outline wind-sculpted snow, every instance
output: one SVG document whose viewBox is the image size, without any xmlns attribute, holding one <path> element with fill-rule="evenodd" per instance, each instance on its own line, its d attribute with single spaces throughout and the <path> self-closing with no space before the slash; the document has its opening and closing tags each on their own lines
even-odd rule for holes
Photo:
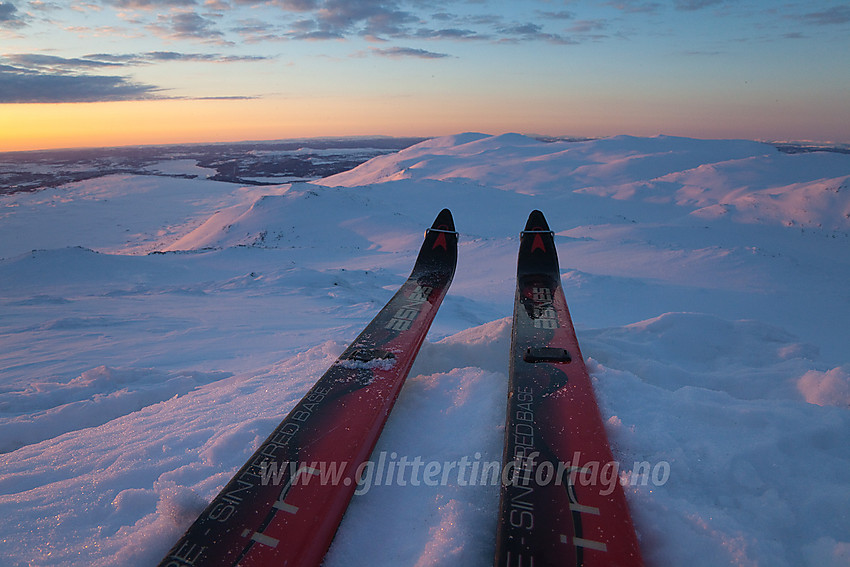
<svg viewBox="0 0 850 567">
<path fill-rule="evenodd" d="M 443 206 L 451 209 L 461 234 L 457 273 L 372 458 L 395 465 L 395 476 L 363 478 L 325 565 L 491 565 L 499 490 L 478 473 L 501 457 L 518 234 L 530 210 L 542 209 L 556 233 L 563 287 L 594 382 L 648 565 L 755 565 L 836 567 L 849 565 L 850 371 L 846 331 L 850 313 L 850 155 L 818 152 L 787 154 L 761 142 L 627 137 L 550 144 L 515 134 L 499 136 L 472 133 L 429 140 L 316 183 L 244 188 L 208 180 L 114 175 L 35 192 L 0 196 L 0 451 L 0 540 L 3 565 L 143 565 L 157 562 L 194 518 L 403 282 L 416 256 L 423 230 Z M 438 472 L 436 485 L 416 476 L 411 462 Z"/>
<path fill-rule="evenodd" d="M 101 366 L 84 373 L 66 383 L 52 382 L 36 382 L 19 391 L 6 391 L 0 397 L 0 452 L 12 451 L 23 445 L 57 437 L 66 432 L 99 425 L 167 399 L 181 395 L 207 383 L 229 377 L 229 373 L 219 372 L 203 373 L 197 372 L 167 373 L 153 369 L 120 369 Z"/>
<path fill-rule="evenodd" d="M 411 179 L 464 180 L 520 193 L 554 196 L 573 191 L 625 200 L 638 200 L 653 203 L 675 203 L 701 217 L 725 215 L 742 222 L 782 224 L 850 232 L 850 186 L 846 154 L 819 152 L 794 154 L 782 153 L 772 145 L 746 141 L 698 140 L 661 136 L 654 138 L 617 137 L 594 141 L 546 143 L 512 134 L 501 136 L 458 140 L 458 145 L 420 144 L 393 154 L 374 159 L 352 170 L 325 179 L 320 183 L 352 187 L 390 180 Z"/>
</svg>

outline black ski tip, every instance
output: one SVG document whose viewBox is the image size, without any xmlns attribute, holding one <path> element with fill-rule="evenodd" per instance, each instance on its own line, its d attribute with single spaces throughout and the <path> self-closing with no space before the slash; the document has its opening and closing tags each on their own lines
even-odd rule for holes
<svg viewBox="0 0 850 567">
<path fill-rule="evenodd" d="M 543 232 L 541 231 L 549 232 L 550 230 L 549 226 L 542 212 L 535 209 L 530 213 L 524 232 Z"/>
<path fill-rule="evenodd" d="M 438 230 L 452 232 L 456 230 L 455 227 L 452 214 L 448 208 L 444 208 L 438 215 L 431 227 L 432 230 Z"/>
<path fill-rule="evenodd" d="M 453 275 L 457 259 L 457 252 L 458 234 L 456 230 L 451 212 L 447 209 L 443 209 L 437 216 L 431 227 L 425 231 L 425 237 L 414 267 L 414 272 L 418 277 L 422 277 L 421 273 L 429 273 L 433 276 L 443 274 L 447 272 Z"/>
</svg>

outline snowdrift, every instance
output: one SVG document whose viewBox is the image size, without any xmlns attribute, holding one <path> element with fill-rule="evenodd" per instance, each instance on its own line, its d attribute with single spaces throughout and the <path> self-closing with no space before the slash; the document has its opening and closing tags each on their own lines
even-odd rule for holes
<svg viewBox="0 0 850 567">
<path fill-rule="evenodd" d="M 518 234 L 530 209 L 542 209 L 556 232 L 562 281 L 607 425 L 646 559 L 652 565 L 847 565 L 850 561 L 850 497 L 845 476 L 850 463 L 850 360 L 847 355 L 850 302 L 850 156 L 823 152 L 792 154 L 752 141 L 617 137 L 592 141 L 544 143 L 524 136 L 469 133 L 430 140 L 315 183 L 245 188 L 204 180 L 111 176 L 33 193 L 0 197 L 0 452 L 0 532 L 5 562 L 12 565 L 138 565 L 155 563 L 256 447 L 399 286 L 411 268 L 424 229 L 443 206 L 451 209 L 461 235 L 457 275 L 375 451 L 443 463 L 500 460 Z M 499 487 L 469 486 L 451 478 L 438 486 L 378 485 L 353 499 L 325 565 L 491 565 Z"/>
</svg>

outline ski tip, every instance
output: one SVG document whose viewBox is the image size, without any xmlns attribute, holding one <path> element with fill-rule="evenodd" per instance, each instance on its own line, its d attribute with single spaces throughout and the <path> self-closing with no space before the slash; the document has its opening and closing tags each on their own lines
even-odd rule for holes
<svg viewBox="0 0 850 567">
<path fill-rule="evenodd" d="M 449 232 L 455 232 L 455 227 L 452 214 L 448 208 L 444 208 L 438 215 L 431 227 L 432 230 L 437 230 Z"/>
<path fill-rule="evenodd" d="M 549 232 L 550 230 L 549 226 L 542 212 L 535 209 L 529 215 L 524 232 Z"/>
</svg>

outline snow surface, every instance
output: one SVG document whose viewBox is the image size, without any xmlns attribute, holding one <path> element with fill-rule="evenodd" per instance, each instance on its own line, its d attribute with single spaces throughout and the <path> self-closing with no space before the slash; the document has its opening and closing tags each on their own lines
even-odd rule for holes
<svg viewBox="0 0 850 567">
<path fill-rule="evenodd" d="M 850 359 L 847 355 L 850 308 L 850 156 L 830 153 L 785 154 L 757 142 L 620 137 L 583 142 L 544 143 L 515 134 L 498 136 L 471 133 L 431 140 L 316 183 L 244 188 L 214 181 L 115 175 L 43 191 L 0 197 L 0 523 L 0 565 L 143 565 L 157 562 L 207 503 L 405 280 L 425 230 L 441 207 L 450 207 L 461 235 L 457 275 L 375 451 L 442 463 L 500 459 L 518 233 L 531 209 L 541 208 L 556 233 L 564 289 L 598 396 L 648 565 L 850 566 Z M 354 498 L 325 565 L 486 565 L 492 562 L 499 487 L 450 481 L 441 486 L 376 486 Z M 644 463 L 670 476 L 642 483 L 634 465 Z"/>
</svg>

